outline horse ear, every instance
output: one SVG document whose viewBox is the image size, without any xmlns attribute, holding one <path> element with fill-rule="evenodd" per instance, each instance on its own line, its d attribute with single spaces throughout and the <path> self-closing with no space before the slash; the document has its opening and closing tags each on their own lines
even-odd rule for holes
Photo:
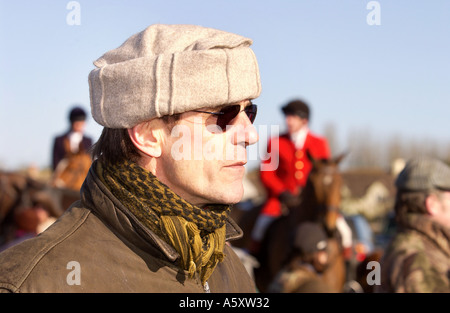
<svg viewBox="0 0 450 313">
<path fill-rule="evenodd" d="M 341 159 L 345 158 L 349 153 L 348 149 L 347 151 L 345 151 L 336 157 L 335 156 L 334 161 L 337 165 L 338 164 L 343 160 Z"/>
<path fill-rule="evenodd" d="M 313 165 L 316 161 L 316 160 L 311 154 L 309 150 L 306 150 L 305 152 L 307 157 L 311 162 Z"/>
<path fill-rule="evenodd" d="M 309 151 L 310 150 L 306 150 L 306 152 L 305 152 L 307 157 L 310 161 L 312 165 L 312 168 L 316 168 L 320 165 L 321 161 L 320 163 L 321 160 L 313 157 Z"/>
<path fill-rule="evenodd" d="M 307 159 L 311 161 L 311 163 L 314 163 L 316 160 L 311 154 L 308 149 L 305 151 L 307 157 L 309 158 Z"/>
</svg>

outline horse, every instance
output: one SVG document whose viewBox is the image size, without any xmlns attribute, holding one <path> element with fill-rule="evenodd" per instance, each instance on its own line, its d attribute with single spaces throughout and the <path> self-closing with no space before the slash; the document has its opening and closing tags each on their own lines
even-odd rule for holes
<svg viewBox="0 0 450 313">
<path fill-rule="evenodd" d="M 0 171 L 0 245 L 2 249 L 26 237 L 21 234 L 35 234 L 41 231 L 65 212 L 72 203 L 80 198 L 79 192 L 73 190 L 51 187 L 48 183 L 37 180 L 25 173 Z"/>
<path fill-rule="evenodd" d="M 66 153 L 66 157 L 61 160 L 56 167 L 53 173 L 50 184 L 52 187 L 64 189 L 78 190 L 80 189 L 89 170 L 92 163 L 92 159 L 89 153 L 85 151 L 85 150 L 80 142 L 80 150 L 76 153 L 71 153 L 69 145 L 68 140 L 64 142 Z"/>
<path fill-rule="evenodd" d="M 331 288 L 335 292 L 341 292 L 345 282 L 345 261 L 339 235 L 336 226 L 337 219 L 340 215 L 339 208 L 341 197 L 342 178 L 339 171 L 338 166 L 345 154 L 328 160 L 316 160 L 311 158 L 313 165 L 306 184 L 300 195 L 299 206 L 289 209 L 289 213 L 281 216 L 268 227 L 261 245 L 260 251 L 256 257 L 260 265 L 255 270 L 255 282 L 259 292 L 265 292 L 267 287 L 282 268 L 291 252 L 292 248 L 290 244 L 292 235 L 297 225 L 305 221 L 319 222 L 324 228 L 328 236 L 328 247 L 330 263 L 326 271 L 322 274 L 322 278 Z M 245 235 L 237 245 L 244 246 L 249 243 L 249 229 L 253 224 L 261 207 L 258 206 L 243 214 L 237 222 L 243 229 Z M 235 212 L 233 217 L 238 217 L 242 212 Z"/>
</svg>

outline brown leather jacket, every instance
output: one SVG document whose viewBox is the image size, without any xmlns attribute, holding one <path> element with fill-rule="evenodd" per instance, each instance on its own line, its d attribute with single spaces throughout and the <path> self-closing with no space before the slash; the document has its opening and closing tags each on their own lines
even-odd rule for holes
<svg viewBox="0 0 450 313">
<path fill-rule="evenodd" d="M 38 236 L 6 250 L 0 254 L 0 292 L 157 292 L 161 293 L 174 292 L 182 293 L 197 292 L 205 292 L 198 277 L 188 278 L 187 272 L 181 270 L 174 264 L 179 255 L 175 250 L 142 225 L 109 191 L 100 181 L 92 167 L 81 190 L 81 201 L 75 202 L 69 210 L 49 228 Z M 255 285 L 230 245 L 225 245 L 225 260 L 217 266 L 208 283 L 211 292 L 255 292 Z M 227 224 L 227 240 L 238 239 L 242 234 L 242 230 L 230 219 Z"/>
</svg>

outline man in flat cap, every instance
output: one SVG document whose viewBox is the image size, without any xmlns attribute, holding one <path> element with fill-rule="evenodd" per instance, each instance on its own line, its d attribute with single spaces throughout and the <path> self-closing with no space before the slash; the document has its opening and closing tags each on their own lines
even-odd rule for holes
<svg viewBox="0 0 450 313">
<path fill-rule="evenodd" d="M 424 157 L 411 159 L 397 177 L 396 183 L 397 191 L 395 207 L 397 231 L 386 250 L 380 263 L 381 273 L 380 285 L 375 287 L 375 291 L 380 292 L 413 293 L 450 292 L 450 168 L 440 160 Z"/>
<path fill-rule="evenodd" d="M 312 163 L 310 157 L 317 159 L 329 159 L 331 155 L 328 143 L 325 137 L 322 137 L 312 133 L 309 128 L 310 113 L 310 109 L 307 103 L 298 99 L 294 99 L 281 108 L 284 115 L 287 128 L 287 133 L 269 140 L 267 148 L 269 157 L 263 161 L 263 165 L 276 164 L 279 166 L 272 168 L 268 167 L 261 171 L 260 175 L 262 183 L 267 191 L 268 197 L 255 224 L 252 233 L 252 242 L 250 250 L 253 254 L 257 254 L 266 229 L 271 222 L 282 214 L 282 205 L 290 206 L 295 205 L 298 200 L 300 192 L 305 185 L 310 171 L 312 167 Z M 278 158 L 278 162 L 273 162 L 272 158 Z"/>
<path fill-rule="evenodd" d="M 76 203 L 49 229 L 37 238 L 5 251 L 0 257 L 0 289 L 12 292 L 254 292 L 254 284 L 241 262 L 226 242 L 240 237 L 243 231 L 228 217 L 231 204 L 238 203 L 243 195 L 243 177 L 247 160 L 246 147 L 257 142 L 258 134 L 252 124 L 256 115 L 256 105 L 251 101 L 259 96 L 261 90 L 258 66 L 248 38 L 214 29 L 191 25 L 160 25 L 153 25 L 131 37 L 119 47 L 106 53 L 94 63 L 96 67 L 89 75 L 91 109 L 94 119 L 105 128 L 94 148 L 94 162 L 81 189 L 81 201 Z"/>
</svg>

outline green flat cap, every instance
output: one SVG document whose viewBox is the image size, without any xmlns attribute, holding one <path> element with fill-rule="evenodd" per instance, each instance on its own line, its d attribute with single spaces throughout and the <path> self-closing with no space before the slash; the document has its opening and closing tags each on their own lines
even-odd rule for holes
<svg viewBox="0 0 450 313">
<path fill-rule="evenodd" d="M 396 186 L 399 190 L 416 191 L 427 191 L 435 189 L 450 190 L 450 167 L 441 161 L 437 159 L 425 157 L 418 158 L 414 158 L 408 161 L 405 167 L 398 176 L 396 182 Z"/>
</svg>

